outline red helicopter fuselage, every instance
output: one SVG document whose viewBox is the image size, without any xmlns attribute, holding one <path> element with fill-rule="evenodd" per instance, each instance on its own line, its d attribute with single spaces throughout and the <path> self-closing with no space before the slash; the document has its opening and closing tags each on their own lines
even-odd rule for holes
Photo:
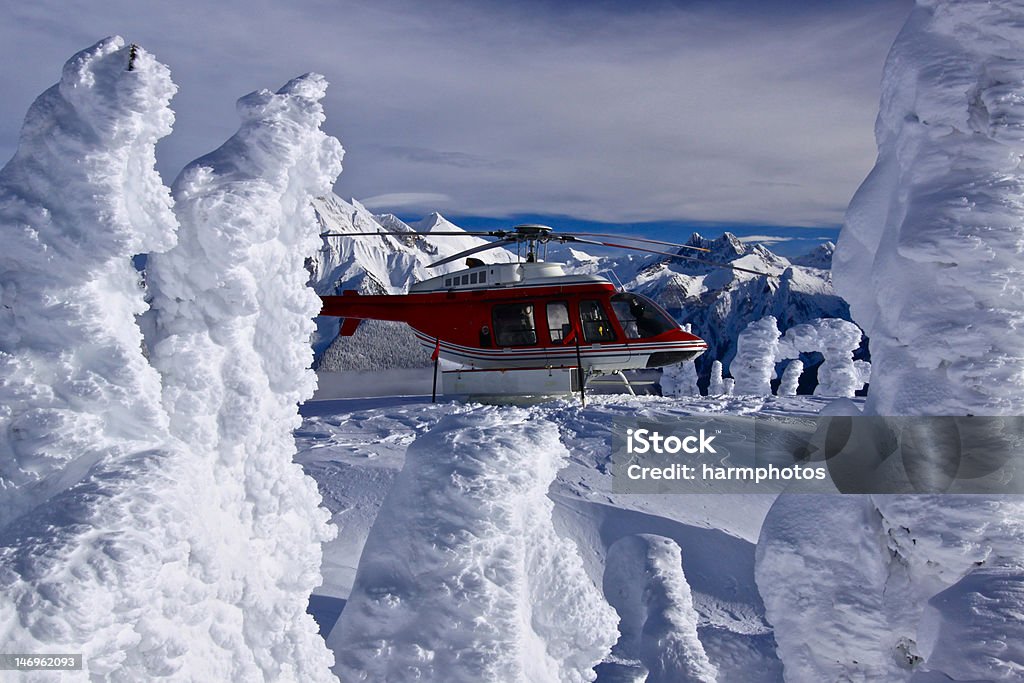
<svg viewBox="0 0 1024 683">
<path fill-rule="evenodd" d="M 476 262 L 468 269 L 415 284 L 407 295 L 363 295 L 349 291 L 339 296 L 324 296 L 321 315 L 342 317 L 341 335 L 352 335 L 363 319 L 402 321 L 412 326 L 422 345 L 438 352 L 441 357 L 469 368 L 488 369 L 557 368 L 581 367 L 586 373 L 599 374 L 669 365 L 692 359 L 708 348 L 703 340 L 683 330 L 659 305 L 640 295 L 618 291 L 609 281 L 593 275 L 566 275 L 558 263 L 483 264 Z"/>
</svg>

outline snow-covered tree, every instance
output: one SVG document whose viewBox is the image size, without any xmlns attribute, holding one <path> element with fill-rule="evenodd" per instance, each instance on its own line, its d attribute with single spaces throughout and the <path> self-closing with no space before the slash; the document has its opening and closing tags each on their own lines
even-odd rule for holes
<svg viewBox="0 0 1024 683">
<path fill-rule="evenodd" d="M 836 318 L 823 318 L 789 328 L 782 338 L 776 352 L 776 359 L 797 358 L 801 353 L 820 352 L 824 359 L 818 370 L 818 384 L 814 393 L 822 396 L 851 397 L 865 384 L 861 379 L 861 371 L 854 364 L 853 353 L 860 345 L 862 334 L 858 326 L 848 321 Z"/>
<path fill-rule="evenodd" d="M 173 116 L 168 104 L 176 90 L 167 68 L 146 51 L 115 37 L 106 39 L 70 58 L 59 82 L 41 95 L 28 111 L 16 155 L 0 172 L 0 440 L 0 652 L 83 652 L 87 674 L 95 679 L 147 680 L 180 674 L 192 663 L 191 677 L 213 678 L 226 673 L 215 660 L 194 662 L 211 635 L 196 639 L 210 608 L 203 601 L 202 582 L 191 572 L 188 527 L 194 511 L 192 499 L 178 484 L 185 449 L 169 435 L 167 416 L 160 403 L 160 379 L 142 354 L 142 334 L 134 319 L 146 308 L 139 275 L 132 265 L 132 255 L 170 248 L 177 232 L 169 194 L 154 168 L 156 143 L 171 131 Z"/>
<path fill-rule="evenodd" d="M 784 369 L 777 392 L 779 396 L 796 396 L 800 377 L 804 369 L 804 365 L 802 361 L 798 359 L 791 359 Z"/>
<path fill-rule="evenodd" d="M 663 396 L 699 396 L 696 367 L 692 361 L 685 361 L 678 364 L 664 367 L 660 383 Z"/>
<path fill-rule="evenodd" d="M 183 169 L 174 186 L 175 210 L 181 225 L 177 247 L 151 257 L 148 271 L 156 324 L 150 340 L 152 361 L 163 377 L 163 402 L 171 418 L 170 430 L 198 453 L 191 493 L 206 506 L 202 544 L 194 550 L 211 582 L 217 607 L 212 616 L 233 658 L 230 679 L 330 680 L 331 657 L 305 609 L 306 598 L 320 582 L 320 544 L 334 534 L 314 483 L 292 460 L 296 450 L 292 431 L 301 424 L 297 405 L 311 396 L 315 385 L 309 341 L 321 301 L 306 285 L 309 275 L 304 262 L 321 246 L 310 198 L 328 191 L 341 169 L 342 146 L 319 129 L 325 117 L 321 104 L 327 85 L 322 76 L 310 74 L 292 80 L 276 93 L 261 89 L 238 100 L 241 129 L 221 147 Z"/>
<path fill-rule="evenodd" d="M 494 408 L 447 416 L 409 447 L 403 468 L 383 504 L 364 547 L 351 596 L 328 639 L 338 658 L 337 673 L 345 681 L 443 680 L 458 683 L 485 681 L 591 681 L 594 677 L 593 667 L 605 657 L 617 638 L 615 615 L 587 574 L 574 543 L 557 535 L 552 519 L 553 503 L 546 493 L 568 457 L 556 426 L 520 408 Z"/>
<path fill-rule="evenodd" d="M 737 353 L 730 366 L 730 373 L 735 380 L 734 390 L 737 394 L 756 395 L 771 395 L 771 381 L 775 376 L 774 367 L 779 338 L 779 332 L 776 318 L 769 315 L 751 323 L 740 333 L 737 343 Z"/>
<path fill-rule="evenodd" d="M 871 386 L 864 412 L 875 415 L 1019 415 L 1024 407 L 1024 349 L 1018 332 L 1024 324 L 1024 232 L 1024 171 L 1024 6 L 1013 0 L 919 0 L 887 59 L 876 134 L 879 152 L 876 165 L 851 202 L 833 261 L 837 290 L 850 301 L 853 317 L 871 338 Z M 963 680 L 1020 680 L 1024 662 L 1015 627 L 1024 604 L 1019 587 L 1024 580 L 1024 507 L 1018 498 L 950 495 L 780 496 L 766 518 L 758 546 L 757 579 L 788 675 L 800 680 L 925 680 L 921 677 Z M 951 475 L 926 457 L 887 475 L 913 476 L 929 484 L 949 483 Z M 937 422 L 902 422 L 936 453 L 955 445 L 957 435 L 935 432 Z M 989 439 L 998 418 L 966 418 L 960 429 L 981 429 Z M 981 454 L 965 452 L 962 467 Z M 794 566 L 804 573 L 794 581 Z"/>
<path fill-rule="evenodd" d="M 673 683 L 678 681 L 715 682 L 719 672 L 709 660 L 697 632 L 699 616 L 694 607 L 691 591 L 682 567 L 681 549 L 672 538 L 643 534 L 619 539 L 609 548 L 603 582 L 605 594 L 619 614 L 621 637 L 615 648 L 615 655 L 626 660 L 639 660 L 647 670 L 646 680 L 650 683 Z"/>
<path fill-rule="evenodd" d="M 723 367 L 721 361 L 717 360 L 712 362 L 708 394 L 710 396 L 717 396 L 725 394 L 723 375 Z"/>
<path fill-rule="evenodd" d="M 920 0 L 891 52 L 885 68 L 881 108 L 876 127 L 879 159 L 851 202 L 835 253 L 833 274 L 837 291 L 850 302 L 852 315 L 872 341 L 873 374 L 867 407 L 876 414 L 987 415 L 1024 413 L 1024 348 L 1018 331 L 1024 327 L 1024 236 L 1020 198 L 1024 193 L 1024 117 L 1022 73 L 1024 66 L 1024 10 L 1014 0 Z"/>
</svg>

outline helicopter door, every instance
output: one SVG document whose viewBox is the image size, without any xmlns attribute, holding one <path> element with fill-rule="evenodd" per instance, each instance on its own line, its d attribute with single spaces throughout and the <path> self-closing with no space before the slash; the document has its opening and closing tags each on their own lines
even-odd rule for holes
<svg viewBox="0 0 1024 683">
<path fill-rule="evenodd" d="M 618 336 L 612 324 L 607 311 L 600 300 L 582 300 L 579 304 L 579 311 L 584 341 L 589 343 L 590 357 L 586 360 L 590 368 L 598 370 L 617 370 L 628 366 L 631 352 L 624 339 L 617 345 Z"/>
<path fill-rule="evenodd" d="M 584 340 L 590 343 L 597 343 L 612 342 L 616 340 L 616 336 L 609 319 L 599 301 L 595 300 L 582 300 L 580 304 L 580 311 Z"/>
<path fill-rule="evenodd" d="M 500 347 L 537 345 L 537 338 L 534 320 L 534 308 L 532 303 L 515 303 L 509 304 L 495 305 L 492 310 L 492 321 L 497 344 Z"/>
<path fill-rule="evenodd" d="M 549 339 L 554 344 L 563 344 L 570 335 L 572 330 L 569 314 L 568 303 L 564 301 L 548 302 L 546 306 Z"/>
</svg>

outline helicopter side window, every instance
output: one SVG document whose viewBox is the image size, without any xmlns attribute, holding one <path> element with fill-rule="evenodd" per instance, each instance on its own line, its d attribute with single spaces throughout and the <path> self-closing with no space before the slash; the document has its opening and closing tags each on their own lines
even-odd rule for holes
<svg viewBox="0 0 1024 683">
<path fill-rule="evenodd" d="M 614 341 L 616 337 L 609 320 L 599 302 L 595 300 L 580 301 L 580 313 L 584 339 L 588 342 L 595 342 Z"/>
<path fill-rule="evenodd" d="M 619 293 L 612 296 L 612 308 L 622 327 L 627 337 L 632 339 L 653 337 L 670 330 L 678 329 L 678 324 L 653 301 L 639 295 L 628 293 Z"/>
<path fill-rule="evenodd" d="M 496 305 L 493 309 L 493 326 L 498 346 L 516 346 L 533 345 L 537 343 L 537 338 L 534 320 L 534 308 L 532 304 L 521 303 Z"/>
<path fill-rule="evenodd" d="M 546 307 L 547 318 L 550 340 L 555 343 L 562 343 L 571 331 L 571 326 L 567 302 L 549 302 Z"/>
<path fill-rule="evenodd" d="M 477 284 L 478 280 L 478 274 L 475 272 L 470 274 L 470 284 Z"/>
<path fill-rule="evenodd" d="M 461 285 L 465 285 L 469 284 L 469 274 L 465 274 L 461 276 Z"/>
<path fill-rule="evenodd" d="M 450 288 L 452 285 L 452 279 L 447 277 L 444 281 L 444 286 Z"/>
</svg>

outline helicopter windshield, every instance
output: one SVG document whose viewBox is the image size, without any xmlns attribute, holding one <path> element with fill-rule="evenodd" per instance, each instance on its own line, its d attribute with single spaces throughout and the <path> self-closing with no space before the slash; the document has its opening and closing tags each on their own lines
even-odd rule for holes
<svg viewBox="0 0 1024 683">
<path fill-rule="evenodd" d="M 612 296 L 611 301 L 613 310 L 627 338 L 632 339 L 653 337 L 667 331 L 679 329 L 679 325 L 656 304 L 651 300 L 639 295 L 630 293 L 620 293 Z"/>
</svg>

